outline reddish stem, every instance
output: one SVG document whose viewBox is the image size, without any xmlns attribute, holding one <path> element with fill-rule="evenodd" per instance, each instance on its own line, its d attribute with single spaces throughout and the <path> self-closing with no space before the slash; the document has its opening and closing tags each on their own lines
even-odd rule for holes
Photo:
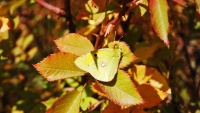
<svg viewBox="0 0 200 113">
<path fill-rule="evenodd" d="M 63 10 L 59 8 L 54 6 L 47 3 L 43 0 L 37 0 L 35 1 L 48 9 L 53 12 L 59 15 L 64 16 L 66 15 L 66 12 Z"/>
</svg>

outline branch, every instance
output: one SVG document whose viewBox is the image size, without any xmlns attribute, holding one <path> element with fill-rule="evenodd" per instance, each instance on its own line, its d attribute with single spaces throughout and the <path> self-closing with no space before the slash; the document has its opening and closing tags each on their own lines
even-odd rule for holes
<svg viewBox="0 0 200 113">
<path fill-rule="evenodd" d="M 67 14 L 65 16 L 66 20 L 70 23 L 68 23 L 69 27 L 69 32 L 72 33 L 76 32 L 76 27 L 73 22 L 73 19 L 71 13 L 71 6 L 70 8 L 71 4 L 70 6 L 70 0 L 63 0 L 65 1 L 64 4 L 64 9 L 66 13 L 67 11 Z"/>
<path fill-rule="evenodd" d="M 61 16 L 65 16 L 66 14 L 67 13 L 63 10 L 59 8 L 54 6 L 47 3 L 43 0 L 37 0 L 35 1 L 48 9 L 53 12 Z"/>
<path fill-rule="evenodd" d="M 127 3 L 123 2 L 123 6 L 122 9 L 116 18 L 115 18 L 106 25 L 106 27 L 105 27 L 101 30 L 99 34 L 96 38 L 97 38 L 95 44 L 95 50 L 96 50 L 102 47 L 103 45 L 104 38 L 108 35 L 109 35 L 110 32 L 114 29 L 115 25 L 122 16 L 125 15 L 125 14 L 127 10 L 126 4 Z"/>
</svg>

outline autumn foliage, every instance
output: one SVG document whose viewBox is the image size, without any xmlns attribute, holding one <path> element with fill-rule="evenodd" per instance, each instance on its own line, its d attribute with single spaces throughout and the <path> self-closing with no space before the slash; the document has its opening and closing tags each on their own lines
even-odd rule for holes
<svg viewBox="0 0 200 113">
<path fill-rule="evenodd" d="M 199 63 L 200 53 L 199 55 L 200 9 L 200 2 L 197 0 L 192 1 L 176 0 L 72 0 L 54 0 L 50 1 L 40 0 L 16 0 L 10 1 L 4 0 L 0 2 L 0 62 L 2 77 L 1 75 L 0 97 L 2 100 L 0 104 L 0 112 L 6 112 L 57 113 L 99 112 L 106 113 L 138 113 L 159 112 L 163 113 L 170 112 L 198 112 L 200 107 L 199 103 L 200 92 Z"/>
</svg>

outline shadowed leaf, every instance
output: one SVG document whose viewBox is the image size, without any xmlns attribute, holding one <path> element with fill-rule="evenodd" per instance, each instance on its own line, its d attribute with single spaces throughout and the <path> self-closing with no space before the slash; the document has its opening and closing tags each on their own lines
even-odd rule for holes
<svg viewBox="0 0 200 113">
<path fill-rule="evenodd" d="M 80 104 L 82 92 L 76 91 L 72 91 L 74 92 L 67 93 L 64 95 L 58 98 L 53 104 L 50 109 L 48 109 L 47 113 L 78 113 L 79 111 Z"/>
<path fill-rule="evenodd" d="M 110 101 L 108 105 L 106 107 L 102 112 L 103 113 L 130 113 L 131 109 L 130 107 L 128 108 L 124 108 L 126 109 L 120 108 L 122 107 L 116 104 L 111 101 Z"/>
<path fill-rule="evenodd" d="M 138 89 L 141 95 L 145 102 L 144 104 L 140 105 L 141 106 L 145 108 L 150 108 L 157 105 L 163 100 L 167 97 L 167 93 L 164 92 L 158 89 L 153 87 L 153 86 L 146 84 L 141 84 L 143 85 L 140 85 L 139 84 Z"/>
</svg>

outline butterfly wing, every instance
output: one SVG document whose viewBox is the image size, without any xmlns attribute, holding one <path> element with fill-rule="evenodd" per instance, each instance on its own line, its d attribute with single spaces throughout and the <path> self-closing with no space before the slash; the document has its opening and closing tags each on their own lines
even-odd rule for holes
<svg viewBox="0 0 200 113">
<path fill-rule="evenodd" d="M 88 72 L 96 79 L 100 81 L 102 81 L 106 82 L 111 81 L 114 77 L 117 71 L 121 55 L 120 51 L 118 49 L 104 48 L 105 49 L 100 49 L 96 51 L 93 51 L 77 58 L 75 62 L 76 65 L 83 70 Z"/>
</svg>

